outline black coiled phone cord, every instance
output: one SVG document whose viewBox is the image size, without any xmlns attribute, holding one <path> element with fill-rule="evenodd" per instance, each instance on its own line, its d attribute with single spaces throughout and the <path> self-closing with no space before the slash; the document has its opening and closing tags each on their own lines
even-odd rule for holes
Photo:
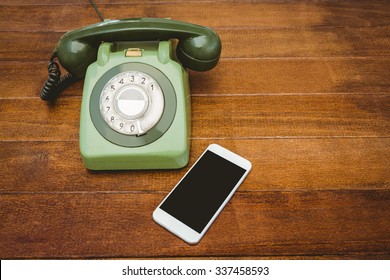
<svg viewBox="0 0 390 280">
<path fill-rule="evenodd" d="M 56 99 L 60 92 L 70 85 L 80 80 L 75 78 L 69 73 L 62 75 L 61 74 L 60 68 L 58 63 L 54 61 L 56 57 L 56 53 L 53 53 L 50 59 L 48 66 L 48 74 L 49 76 L 42 89 L 40 93 L 41 99 L 45 101 L 52 101 Z"/>
</svg>

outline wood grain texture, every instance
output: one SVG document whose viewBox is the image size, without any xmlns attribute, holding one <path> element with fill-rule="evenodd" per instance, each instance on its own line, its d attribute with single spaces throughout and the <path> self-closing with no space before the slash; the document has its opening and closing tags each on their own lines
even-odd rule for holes
<svg viewBox="0 0 390 280">
<path fill-rule="evenodd" d="M 388 136 L 390 131 L 389 126 L 390 122 L 388 109 L 390 104 L 390 97 L 385 95 L 263 95 L 230 95 L 226 96 L 195 96 L 191 97 L 192 105 L 192 138 L 207 138 L 212 139 L 225 138 L 236 139 L 280 137 L 347 137 L 356 136 L 363 137 Z M 80 98 L 69 98 L 59 99 L 55 106 L 49 106 L 36 98 L 30 99 L 0 99 L 0 117 L 2 121 L 0 125 L 0 140 L 20 140 L 24 141 L 37 140 L 57 141 L 78 139 Z M 245 107 L 245 112 L 241 109 Z"/>
<path fill-rule="evenodd" d="M 70 192 L 74 193 L 97 192 L 167 192 L 176 184 L 211 141 L 215 141 L 249 159 L 254 168 L 238 191 L 276 191 L 349 189 L 351 190 L 390 189 L 390 180 L 388 173 L 390 146 L 390 140 L 386 138 L 337 138 L 321 138 L 303 139 L 299 138 L 214 140 L 204 139 L 192 139 L 190 165 L 180 170 L 162 171 L 88 171 L 83 167 L 77 141 L 64 142 L 60 141 L 30 141 L 12 142 L 4 141 L 0 151 L 3 159 L 0 163 L 0 168 L 3 176 L 0 176 L 0 193 L 22 194 L 40 192 L 47 193 Z"/>
<path fill-rule="evenodd" d="M 278 94 L 305 93 L 315 94 L 320 93 L 362 93 L 366 94 L 377 93 L 386 93 L 390 85 L 390 57 L 372 58 L 312 58 L 296 59 L 292 58 L 280 59 L 222 59 L 216 68 L 206 73 L 190 72 L 190 80 L 191 94 L 195 95 L 200 94 L 204 95 L 278 93 Z M 5 89 L 9 89 L 3 98 L 37 97 L 47 77 L 47 62 L 7 62 L 0 63 L 0 71 L 10 75 L 0 77 L 0 82 Z M 64 91 L 62 96 L 81 96 L 83 82 L 81 81 Z"/>
<path fill-rule="evenodd" d="M 378 258 L 389 253 L 390 221 L 387 214 L 390 210 L 390 190 L 349 191 L 334 190 L 332 191 L 297 191 L 293 192 L 269 191 L 237 193 L 218 218 L 200 244 L 196 246 L 190 246 L 155 224 L 151 218 L 152 211 L 165 194 L 112 193 L 54 194 L 2 195 L 2 205 L 0 235 L 3 244 L 2 253 L 3 258 L 18 256 L 24 258 L 35 257 L 39 258 L 56 257 L 60 258 L 101 257 L 133 257 L 140 258 L 180 256 L 185 257 L 217 256 L 228 257 L 251 256 L 258 259 L 264 256 L 304 255 L 308 257 L 319 255 L 341 255 L 345 257 L 364 258 L 365 254 L 371 255 L 376 254 Z"/>
<path fill-rule="evenodd" d="M 83 167 L 78 145 L 79 117 L 83 80 L 65 90 L 55 104 L 49 105 L 39 99 L 38 94 L 47 76 L 47 61 L 56 43 L 64 32 L 97 22 L 98 18 L 88 1 L 22 0 L 3 0 L 0 4 L 0 212 L 0 258 L 173 258 L 314 259 L 388 259 L 390 255 L 390 39 L 390 1 L 219 1 L 150 0 L 129 2 L 124 0 L 96 0 L 105 18 L 150 17 L 167 17 L 213 27 L 222 38 L 223 48 L 220 64 L 212 71 L 201 73 L 190 71 L 192 125 L 190 165 L 180 170 L 130 171 L 88 171 Z M 249 159 L 253 166 L 252 171 L 198 246 L 189 246 L 154 223 L 151 217 L 152 211 L 210 143 L 218 143 Z"/>
<path fill-rule="evenodd" d="M 365 27 L 372 26 L 384 26 L 388 25 L 389 8 L 390 4 L 384 0 L 377 3 L 349 1 L 345 3 L 305 3 L 293 1 L 285 3 L 281 2 L 233 2 L 227 1 L 222 3 L 214 2 L 204 2 L 200 5 L 196 0 L 182 3 L 149 3 L 137 2 L 132 5 L 126 4 L 106 4 L 100 5 L 100 9 L 106 18 L 112 19 L 138 17 L 150 17 L 171 18 L 191 22 L 201 25 L 216 27 L 256 27 L 271 28 L 275 27 L 292 28 L 300 28 L 330 26 L 338 27 L 343 26 Z M 66 31 L 78 28 L 83 25 L 95 23 L 100 20 L 89 3 L 86 1 L 82 3 L 66 5 L 62 3 L 47 6 L 43 5 L 3 5 L 0 21 L 1 31 L 19 31 L 23 30 L 50 31 Z M 36 20 L 36 15 L 42 15 L 41 20 Z M 74 11 L 77 6 L 77 12 Z"/>
</svg>

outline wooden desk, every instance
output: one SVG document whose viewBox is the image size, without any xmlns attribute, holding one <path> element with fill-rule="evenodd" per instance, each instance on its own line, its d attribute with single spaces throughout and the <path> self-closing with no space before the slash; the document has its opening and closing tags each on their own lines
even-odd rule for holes
<svg viewBox="0 0 390 280">
<path fill-rule="evenodd" d="M 384 259 L 390 257 L 390 37 L 390 1 L 322 1 L 318 2 L 224 1 L 135 1 L 133 5 L 124 1 L 96 1 L 105 18 L 148 17 L 167 17 L 213 27 L 220 35 L 223 45 L 222 60 L 214 70 L 203 73 L 190 72 L 192 112 L 191 164 L 210 143 L 218 143 L 249 159 L 253 164 L 252 172 L 198 246 L 190 246 L 155 224 L 151 216 L 153 210 L 187 170 L 92 172 L 83 167 L 78 147 L 79 115 L 83 80 L 68 88 L 53 107 L 41 101 L 38 94 L 47 76 L 47 62 L 56 42 L 64 32 L 100 21 L 88 1 L 68 0 L 61 4 L 53 0 L 25 1 L 19 0 L 3 0 L 0 6 L 0 189 L 0 258 L 322 258 Z"/>
</svg>

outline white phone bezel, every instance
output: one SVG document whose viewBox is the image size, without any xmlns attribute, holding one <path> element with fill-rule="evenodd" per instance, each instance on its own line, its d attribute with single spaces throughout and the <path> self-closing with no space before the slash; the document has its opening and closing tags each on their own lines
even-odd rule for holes
<svg viewBox="0 0 390 280">
<path fill-rule="evenodd" d="M 177 184 L 163 200 L 155 210 L 153 213 L 153 220 L 158 224 L 165 228 L 185 241 L 190 244 L 194 244 L 198 243 L 203 236 L 233 195 L 250 171 L 252 166 L 250 162 L 244 158 L 216 144 L 210 144 L 207 148 Z M 210 220 L 200 234 L 163 210 L 160 207 L 164 201 L 168 198 L 173 191 L 187 175 L 198 162 L 207 151 L 210 151 L 237 165 L 246 170 L 245 172 L 221 205 Z"/>
</svg>

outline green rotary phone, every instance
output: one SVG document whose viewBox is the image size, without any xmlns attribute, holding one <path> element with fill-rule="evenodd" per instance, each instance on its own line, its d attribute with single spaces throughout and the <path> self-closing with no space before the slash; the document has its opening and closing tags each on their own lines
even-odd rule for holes
<svg viewBox="0 0 390 280">
<path fill-rule="evenodd" d="M 49 64 L 49 77 L 41 92 L 41 99 L 48 101 L 55 99 L 59 92 L 69 85 L 85 76 L 80 119 L 80 150 L 85 167 L 92 170 L 143 169 L 169 169 L 180 168 L 188 164 L 190 144 L 190 101 L 187 68 L 197 71 L 206 71 L 212 69 L 218 62 L 221 50 L 221 43 L 217 34 L 210 28 L 168 19 L 140 18 L 135 19 L 108 20 L 65 33 L 57 44 Z M 61 75 L 56 59 L 69 72 L 65 75 Z M 177 47 L 172 39 L 178 39 Z"/>
</svg>

